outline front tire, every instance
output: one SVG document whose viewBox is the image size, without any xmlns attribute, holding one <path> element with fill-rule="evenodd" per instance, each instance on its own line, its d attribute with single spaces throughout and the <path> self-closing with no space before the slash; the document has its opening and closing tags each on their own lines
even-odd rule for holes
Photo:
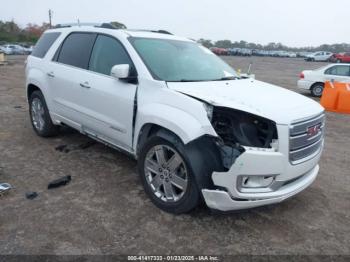
<svg viewBox="0 0 350 262">
<path fill-rule="evenodd" d="M 59 127 L 53 124 L 43 95 L 41 91 L 34 91 L 31 95 L 29 99 L 29 109 L 30 119 L 34 130 L 37 134 L 38 135 L 42 137 L 50 137 L 56 135 L 57 135 Z"/>
<path fill-rule="evenodd" d="M 140 151 L 138 162 L 138 169 L 140 177 L 146 193 L 157 207 L 167 212 L 177 214 L 186 213 L 192 210 L 198 205 L 200 198 L 199 192 L 191 166 L 186 155 L 183 144 L 181 142 L 174 144 L 158 136 L 153 136 L 146 142 Z"/>
<path fill-rule="evenodd" d="M 312 96 L 317 97 L 321 97 L 323 92 L 324 86 L 324 84 L 322 83 L 317 83 L 312 86 L 310 91 L 311 91 Z"/>
</svg>

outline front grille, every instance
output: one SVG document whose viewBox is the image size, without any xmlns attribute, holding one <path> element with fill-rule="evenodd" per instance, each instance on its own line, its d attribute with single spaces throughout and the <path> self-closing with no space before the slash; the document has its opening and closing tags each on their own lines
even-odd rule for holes
<svg viewBox="0 0 350 262">
<path fill-rule="evenodd" d="M 293 123 L 290 127 L 289 157 L 292 164 L 297 164 L 312 157 L 317 154 L 322 146 L 324 133 L 325 121 L 325 115 L 323 114 L 312 118 L 305 120 Z"/>
</svg>

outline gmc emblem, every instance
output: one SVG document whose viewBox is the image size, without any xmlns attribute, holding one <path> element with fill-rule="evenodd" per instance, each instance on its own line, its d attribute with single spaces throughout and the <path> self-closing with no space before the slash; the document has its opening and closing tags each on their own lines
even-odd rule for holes
<svg viewBox="0 0 350 262">
<path fill-rule="evenodd" d="M 308 127 L 307 132 L 308 137 L 312 137 L 318 135 L 318 134 L 321 130 L 321 124 L 317 124 L 317 125 L 310 127 Z"/>
</svg>

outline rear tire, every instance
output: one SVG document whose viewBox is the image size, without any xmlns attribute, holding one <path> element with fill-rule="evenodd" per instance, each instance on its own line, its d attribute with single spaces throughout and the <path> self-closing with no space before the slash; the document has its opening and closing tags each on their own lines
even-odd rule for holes
<svg viewBox="0 0 350 262">
<path fill-rule="evenodd" d="M 45 137 L 49 137 L 57 135 L 59 130 L 59 127 L 53 124 L 43 95 L 41 91 L 34 91 L 31 95 L 29 99 L 29 109 L 30 119 L 34 130 L 38 136 Z"/>
<path fill-rule="evenodd" d="M 323 92 L 324 86 L 324 84 L 322 83 L 317 83 L 312 86 L 310 91 L 311 91 L 312 96 L 317 97 L 321 97 Z"/>
<path fill-rule="evenodd" d="M 175 214 L 187 213 L 193 209 L 198 205 L 200 198 L 199 192 L 191 166 L 184 150 L 184 146 L 181 142 L 174 144 L 158 136 L 153 136 L 146 141 L 140 151 L 138 162 L 138 171 L 144 188 L 146 193 L 154 204 L 163 211 Z M 177 164 L 172 165 L 174 158 Z M 177 166 L 176 169 L 172 167 Z"/>
</svg>

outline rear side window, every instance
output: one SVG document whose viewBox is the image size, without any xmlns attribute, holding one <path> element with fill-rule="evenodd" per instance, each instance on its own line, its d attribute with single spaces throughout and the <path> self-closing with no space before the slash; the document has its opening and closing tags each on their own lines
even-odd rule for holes
<svg viewBox="0 0 350 262">
<path fill-rule="evenodd" d="M 58 57 L 57 61 L 61 63 L 81 68 L 86 69 L 88 68 L 88 64 L 91 52 L 96 36 L 96 34 L 88 33 L 72 33 L 64 41 L 60 51 Z"/>
<path fill-rule="evenodd" d="M 349 76 L 350 74 L 350 67 L 348 66 L 342 65 L 338 65 L 340 66 L 334 66 L 326 70 L 325 74 L 330 75 L 345 76 Z"/>
<path fill-rule="evenodd" d="M 132 68 L 132 62 L 127 53 L 120 42 L 113 38 L 103 35 L 99 35 L 96 40 L 92 53 L 89 66 L 89 70 L 103 74 L 110 75 L 112 67 L 119 64 L 129 64 Z"/>
<path fill-rule="evenodd" d="M 31 54 L 31 55 L 36 57 L 43 58 L 52 45 L 56 40 L 59 37 L 60 33 L 58 32 L 54 32 L 50 33 L 46 33 L 42 35 L 36 44 L 32 53 Z"/>
</svg>

